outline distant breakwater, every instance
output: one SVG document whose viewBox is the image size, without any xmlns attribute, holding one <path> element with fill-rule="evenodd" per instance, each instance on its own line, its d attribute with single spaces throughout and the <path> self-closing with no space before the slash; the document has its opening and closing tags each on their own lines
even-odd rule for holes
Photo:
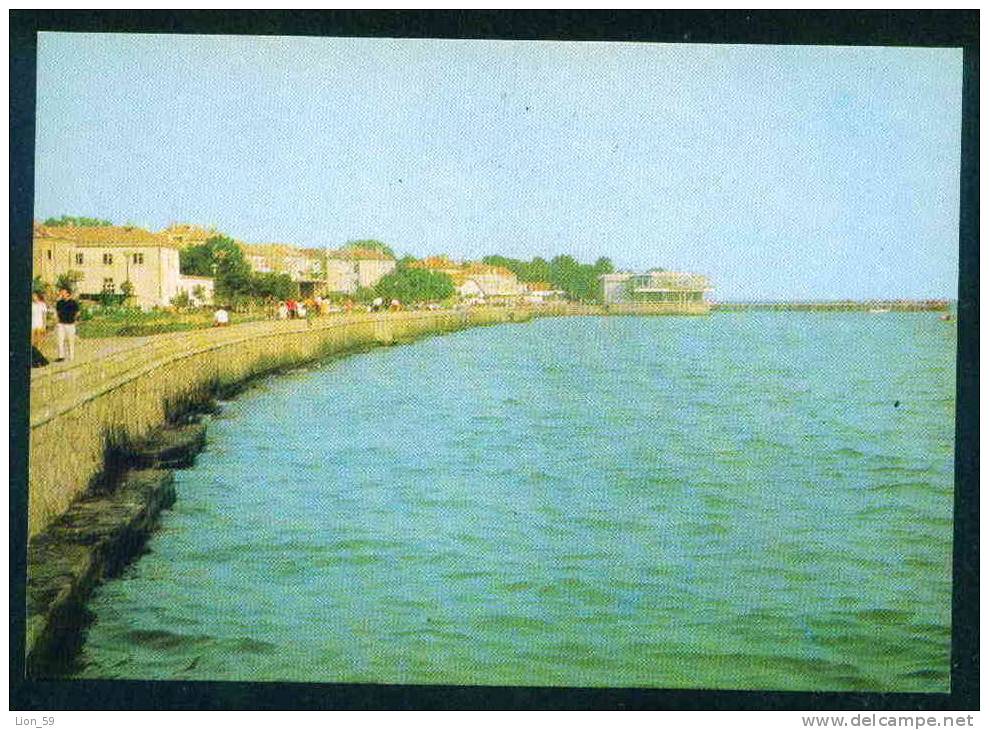
<svg viewBox="0 0 989 730">
<path fill-rule="evenodd" d="M 924 311 L 950 311 L 950 301 L 939 299 L 937 300 L 866 300 L 798 301 L 762 302 L 719 302 L 710 304 L 712 311 L 747 311 L 751 310 L 792 311 L 848 312 L 877 311 L 919 312 Z"/>
</svg>

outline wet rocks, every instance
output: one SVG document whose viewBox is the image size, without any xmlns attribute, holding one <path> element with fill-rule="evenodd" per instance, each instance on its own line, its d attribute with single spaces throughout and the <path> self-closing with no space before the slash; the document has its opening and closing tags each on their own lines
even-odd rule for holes
<svg viewBox="0 0 989 730">
<path fill-rule="evenodd" d="M 143 547 L 150 533 L 156 525 L 161 511 L 174 503 L 175 495 L 172 472 L 160 470 L 138 470 L 127 473 L 114 494 L 79 500 L 65 513 L 29 543 L 27 561 L 27 667 L 31 676 L 57 675 L 70 664 L 77 650 L 81 631 L 86 622 L 85 602 L 99 580 L 116 575 Z"/>
<path fill-rule="evenodd" d="M 85 605 L 94 587 L 101 581 L 117 574 L 142 551 L 163 510 L 172 506 L 176 497 L 171 469 L 190 467 L 205 445 L 206 427 L 202 422 L 161 427 L 139 443 L 128 447 L 120 455 L 124 471 L 110 488 L 79 499 L 62 515 L 29 542 L 27 562 L 27 667 L 29 675 L 36 677 L 60 676 L 70 671 L 81 644 L 84 629 L 89 620 Z"/>
<path fill-rule="evenodd" d="M 202 423 L 192 423 L 184 425 L 172 426 L 159 428 L 141 443 L 129 449 L 126 457 L 129 466 L 140 469 L 155 468 L 186 468 L 192 465 L 197 454 L 204 448 L 206 439 L 206 426 Z"/>
</svg>

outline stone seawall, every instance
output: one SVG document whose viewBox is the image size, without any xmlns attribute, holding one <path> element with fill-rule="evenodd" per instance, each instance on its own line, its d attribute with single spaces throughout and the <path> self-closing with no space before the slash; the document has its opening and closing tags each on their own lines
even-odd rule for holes
<svg viewBox="0 0 989 730">
<path fill-rule="evenodd" d="M 478 308 L 468 311 L 404 312 L 333 317 L 306 321 L 257 322 L 226 328 L 172 333 L 145 339 L 106 358 L 94 359 L 31 377 L 28 533 L 33 537 L 64 513 L 75 499 L 99 483 L 111 454 L 143 439 L 196 402 L 254 376 L 344 352 L 472 326 L 529 319 L 530 313 L 511 309 Z"/>
</svg>

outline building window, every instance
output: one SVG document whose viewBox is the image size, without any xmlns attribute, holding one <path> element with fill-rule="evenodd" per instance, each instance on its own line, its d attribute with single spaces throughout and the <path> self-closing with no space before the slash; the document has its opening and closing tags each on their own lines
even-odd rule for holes
<svg viewBox="0 0 989 730">
<path fill-rule="evenodd" d="M 84 263 L 84 257 L 83 253 L 76 253 L 75 256 L 75 264 L 78 265 L 83 265 Z"/>
<path fill-rule="evenodd" d="M 103 265 L 111 265 L 113 262 L 113 253 L 103 253 Z"/>
<path fill-rule="evenodd" d="M 140 265 L 144 263 L 144 257 L 143 253 L 133 253 L 133 263 L 136 265 Z"/>
<path fill-rule="evenodd" d="M 103 278 L 103 292 L 110 294 L 114 293 L 114 282 L 113 278 Z"/>
<path fill-rule="evenodd" d="M 46 252 L 46 256 L 48 260 L 51 260 L 52 258 L 52 250 L 50 249 L 49 248 Z"/>
</svg>

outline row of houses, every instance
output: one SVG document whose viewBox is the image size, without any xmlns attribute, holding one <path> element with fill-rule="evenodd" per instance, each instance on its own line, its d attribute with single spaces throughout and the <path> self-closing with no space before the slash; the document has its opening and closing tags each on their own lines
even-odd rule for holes
<svg viewBox="0 0 989 730">
<path fill-rule="evenodd" d="M 565 292 L 554 287 L 548 282 L 520 282 L 514 273 L 506 268 L 478 263 L 456 263 L 445 257 L 430 257 L 411 265 L 448 274 L 453 280 L 458 293 L 462 298 L 489 301 L 516 300 L 522 299 L 531 303 L 540 303 L 564 298 Z M 654 269 L 645 273 L 619 272 L 599 276 L 604 302 L 610 304 L 635 303 L 661 303 L 687 307 L 704 302 L 707 292 L 712 291 L 709 279 L 701 274 Z"/>
<path fill-rule="evenodd" d="M 170 226 L 156 233 L 134 226 L 81 227 L 36 225 L 33 232 L 33 275 L 52 285 L 59 277 L 70 272 L 77 272 L 80 278 L 75 286 L 81 295 L 122 294 L 124 282 L 129 282 L 134 301 L 141 307 L 167 306 L 183 292 L 195 303 L 209 303 L 213 297 L 213 278 L 181 274 L 179 252 L 186 247 L 201 244 L 218 233 L 214 230 L 185 224 Z M 237 241 L 254 273 L 287 273 L 299 286 L 303 297 L 331 292 L 352 293 L 359 287 L 371 287 L 397 266 L 394 258 L 379 251 L 362 248 L 335 250 L 299 247 L 286 244 L 252 244 Z"/>
<path fill-rule="evenodd" d="M 475 262 L 455 262 L 444 256 L 433 256 L 414 262 L 409 266 L 448 275 L 452 280 L 459 297 L 463 299 L 490 302 L 514 301 L 524 299 L 530 302 L 541 302 L 564 297 L 564 291 L 554 288 L 549 282 L 521 282 L 515 273 L 506 268 Z"/>
<path fill-rule="evenodd" d="M 395 258 L 378 250 L 358 247 L 333 250 L 314 248 L 302 248 L 284 244 L 241 244 L 252 270 L 259 273 L 277 272 L 286 273 L 299 284 L 302 295 L 307 296 L 331 292 L 344 293 L 355 293 L 359 287 L 366 288 L 372 287 L 384 276 L 396 268 Z"/>
<path fill-rule="evenodd" d="M 61 275 L 74 271 L 81 277 L 76 285 L 80 294 L 94 296 L 102 293 L 121 294 L 125 282 L 129 282 L 133 300 L 142 307 L 167 306 L 183 292 L 194 304 L 211 303 L 214 289 L 212 278 L 185 275 L 180 272 L 179 252 L 186 247 L 201 244 L 219 233 L 214 229 L 177 223 L 155 233 L 135 226 L 84 227 L 36 225 L 33 238 L 34 275 L 53 285 Z M 350 247 L 342 249 L 308 248 L 276 243 L 254 244 L 238 242 L 254 273 L 284 272 L 299 285 L 302 296 L 332 293 L 354 294 L 359 288 L 370 288 L 397 267 L 394 257 L 372 248 Z M 409 266 L 449 275 L 461 300 L 490 302 L 523 301 L 538 303 L 564 298 L 564 293 L 547 282 L 521 282 L 510 269 L 476 262 L 456 262 L 444 256 L 430 256 Z M 655 270 L 642 274 L 627 272 L 602 275 L 601 280 L 605 303 L 646 301 L 685 304 L 702 301 L 710 286 L 706 277 L 696 274 Z"/>
</svg>

